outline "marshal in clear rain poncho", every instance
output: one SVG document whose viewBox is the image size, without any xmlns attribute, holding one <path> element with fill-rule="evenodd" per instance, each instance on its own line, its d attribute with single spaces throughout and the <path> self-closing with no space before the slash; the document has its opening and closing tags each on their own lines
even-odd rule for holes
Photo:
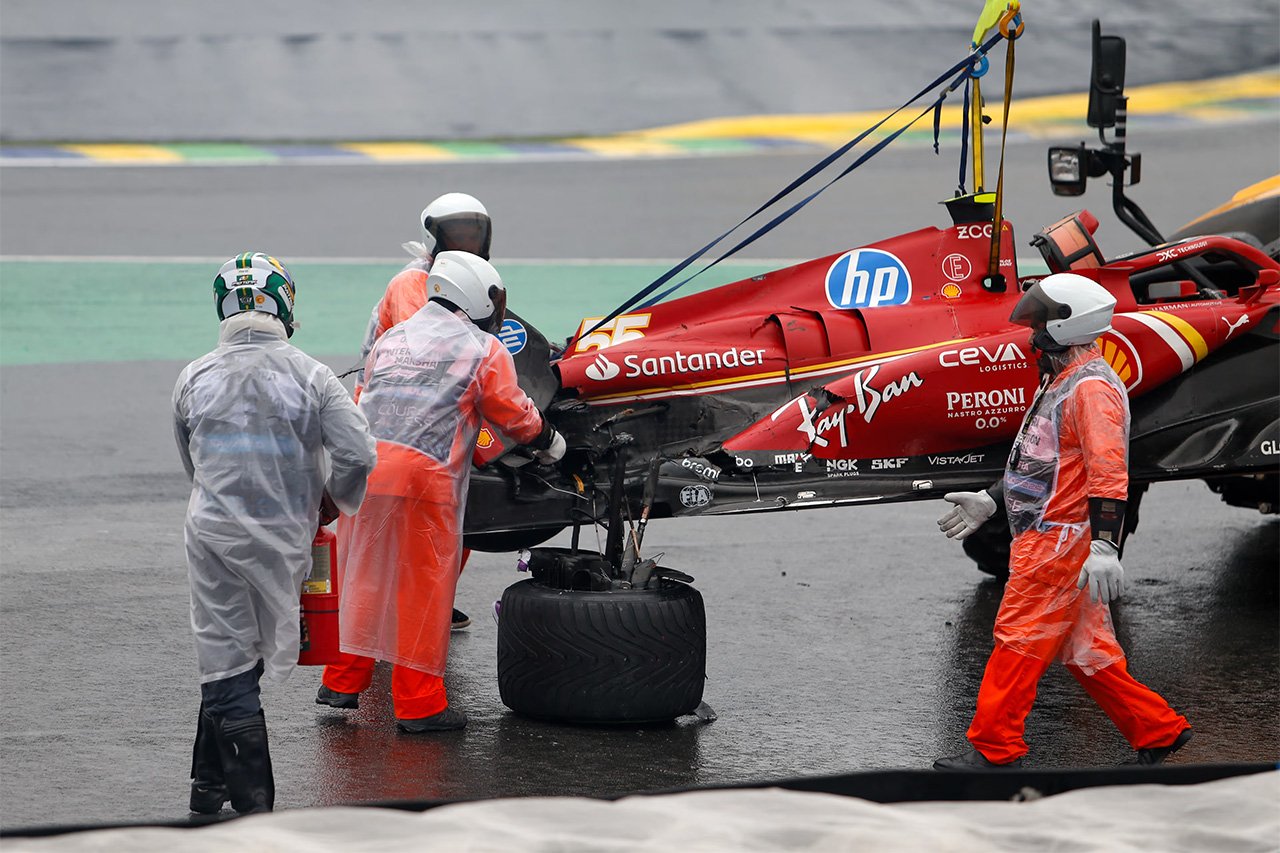
<svg viewBox="0 0 1280 853">
<path fill-rule="evenodd" d="M 221 322 L 218 348 L 184 368 L 176 383 L 173 398 L 175 436 L 184 466 L 193 483 L 184 530 L 191 590 L 191 616 L 202 683 L 220 680 L 250 670 L 262 658 L 266 682 L 280 682 L 292 671 L 298 656 L 300 587 L 310 567 L 310 546 L 317 529 L 320 502 L 325 489 L 345 513 L 359 508 L 375 458 L 375 444 L 365 418 L 331 370 L 287 342 L 284 326 L 271 314 L 249 310 Z"/>
</svg>

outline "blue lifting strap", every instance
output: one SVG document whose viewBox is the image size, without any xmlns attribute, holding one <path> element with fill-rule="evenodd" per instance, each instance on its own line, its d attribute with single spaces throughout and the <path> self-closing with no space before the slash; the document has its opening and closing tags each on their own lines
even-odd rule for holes
<svg viewBox="0 0 1280 853">
<path fill-rule="evenodd" d="M 696 277 L 753 242 L 789 218 L 833 184 L 876 154 L 922 117 L 938 107 L 947 94 L 968 81 L 979 61 L 1003 36 L 995 34 L 979 48 L 938 76 L 895 110 L 825 157 L 735 225 L 647 285 L 581 335 L 576 335 L 567 342 L 567 349 L 580 337 L 595 331 L 621 314 L 639 305 L 649 307 L 661 301 Z M 745 224 L 802 186 L 899 113 L 944 82 L 949 83 L 936 100 L 909 122 L 876 144 L 849 166 L 817 190 L 784 211 L 747 238 L 695 273 L 685 278 L 650 299 L 652 294 Z"/>
</svg>

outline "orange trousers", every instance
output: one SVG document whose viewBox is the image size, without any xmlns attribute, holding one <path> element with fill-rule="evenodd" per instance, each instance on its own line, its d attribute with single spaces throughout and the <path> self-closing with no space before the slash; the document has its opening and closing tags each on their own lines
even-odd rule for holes
<svg viewBox="0 0 1280 853">
<path fill-rule="evenodd" d="M 972 745 L 990 761 L 1001 764 L 1020 758 L 1029 751 L 1024 739 L 1025 721 L 1034 703 L 1039 681 L 1052 661 L 1033 658 L 1018 653 L 997 642 L 987 665 L 978 695 L 977 709 L 967 735 Z M 1079 667 L 1068 664 L 1067 669 L 1108 716 L 1135 750 L 1170 745 L 1189 724 L 1185 718 L 1175 712 L 1161 696 L 1132 677 L 1124 659 L 1088 675 Z"/>
<path fill-rule="evenodd" d="M 392 698 L 396 718 L 402 720 L 421 719 L 444 711 L 449 703 L 443 679 L 439 676 L 396 664 L 392 671 Z M 374 658 L 339 652 L 339 663 L 326 665 L 322 675 L 322 684 L 332 690 L 344 693 L 362 693 L 371 686 L 376 662 Z M 465 567 L 470 550 L 464 548 L 460 570 Z"/>
<path fill-rule="evenodd" d="M 448 706 L 448 699 L 442 677 L 396 664 L 392 671 L 392 699 L 396 718 L 402 720 L 419 719 L 442 712 Z M 341 662 L 325 666 L 321 682 L 331 690 L 346 693 L 359 693 L 369 689 L 373 679 L 376 659 L 340 652 Z"/>
</svg>

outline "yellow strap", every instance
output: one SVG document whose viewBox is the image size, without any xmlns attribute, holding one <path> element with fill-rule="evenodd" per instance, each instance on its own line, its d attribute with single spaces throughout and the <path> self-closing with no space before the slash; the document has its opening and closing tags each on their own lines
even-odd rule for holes
<svg viewBox="0 0 1280 853">
<path fill-rule="evenodd" d="M 1005 81 L 1003 111 L 1003 122 L 1000 153 L 1000 161 L 994 206 L 994 214 L 988 276 L 993 277 L 999 274 L 1000 246 L 1001 242 L 1004 158 L 1014 73 L 1014 53 L 1016 37 L 1007 39 L 1008 46 L 1005 73 Z M 1005 24 L 1002 20 L 1002 31 Z"/>
<path fill-rule="evenodd" d="M 982 44 L 987 33 L 998 24 L 1006 8 L 1005 0 L 985 0 L 984 7 L 975 26 L 971 43 L 975 46 Z"/>
<path fill-rule="evenodd" d="M 984 160 L 982 110 L 982 99 L 979 78 L 975 77 L 972 79 L 973 89 L 973 98 L 970 106 L 973 143 L 973 185 L 975 194 L 983 192 L 984 186 Z"/>
</svg>

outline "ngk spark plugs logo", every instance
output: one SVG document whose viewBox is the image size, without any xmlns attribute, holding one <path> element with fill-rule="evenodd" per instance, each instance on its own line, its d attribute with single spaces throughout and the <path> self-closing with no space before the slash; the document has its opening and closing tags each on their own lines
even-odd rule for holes
<svg viewBox="0 0 1280 853">
<path fill-rule="evenodd" d="M 911 278 L 903 262 L 893 254 L 877 249 L 857 249 L 844 254 L 833 263 L 826 274 L 826 294 L 831 305 L 840 309 L 867 308 L 906 304 L 911 297 Z"/>
<path fill-rule="evenodd" d="M 585 369 L 585 373 L 587 377 L 597 381 L 607 381 L 617 376 L 620 372 L 618 365 L 609 360 L 603 353 L 599 353 L 596 357 L 592 364 Z"/>
<path fill-rule="evenodd" d="M 976 418 L 975 425 L 980 429 L 997 429 L 1005 425 L 1011 420 L 1017 421 L 1026 408 L 1026 390 L 1023 386 L 971 392 L 946 392 L 947 418 Z"/>
</svg>

